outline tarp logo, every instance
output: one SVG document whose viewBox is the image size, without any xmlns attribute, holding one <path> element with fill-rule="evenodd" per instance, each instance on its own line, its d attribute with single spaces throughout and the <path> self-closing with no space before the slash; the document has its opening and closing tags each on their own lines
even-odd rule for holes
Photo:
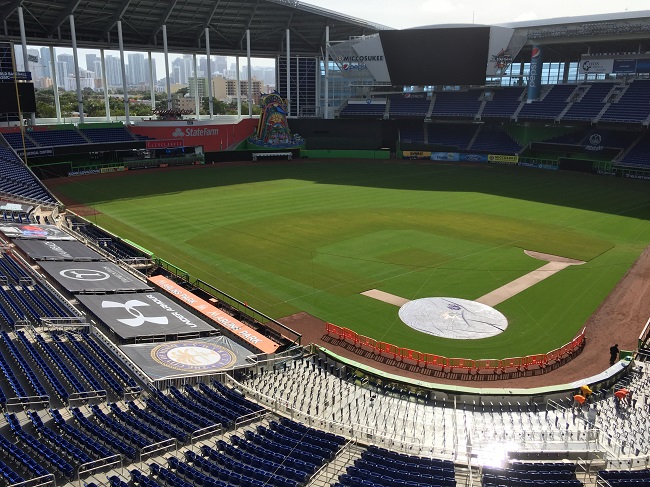
<svg viewBox="0 0 650 487">
<path fill-rule="evenodd" d="M 178 127 L 172 132 L 172 136 L 175 137 L 183 137 L 184 135 L 184 131 L 179 127 Z"/>
<path fill-rule="evenodd" d="M 131 327 L 137 327 L 142 326 L 145 322 L 164 325 L 168 324 L 168 318 L 165 316 L 150 317 L 144 316 L 138 307 L 150 307 L 148 303 L 137 300 L 129 300 L 125 303 L 121 303 L 113 301 L 103 301 L 101 306 L 104 308 L 122 308 L 130 314 L 134 318 L 117 319 L 119 322 Z"/>
<path fill-rule="evenodd" d="M 101 281 L 106 280 L 110 278 L 110 274 L 106 272 L 97 270 L 89 269 L 64 269 L 58 273 L 63 277 L 70 279 L 84 281 Z"/>
</svg>

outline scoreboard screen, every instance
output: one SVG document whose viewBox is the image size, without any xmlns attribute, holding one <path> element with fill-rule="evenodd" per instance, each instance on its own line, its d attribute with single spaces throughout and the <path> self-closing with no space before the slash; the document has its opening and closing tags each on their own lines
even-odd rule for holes
<svg viewBox="0 0 650 487">
<path fill-rule="evenodd" d="M 385 31 L 379 33 L 392 85 L 484 85 L 486 76 L 486 62 L 488 55 L 490 36 L 490 26 L 472 27 L 434 28 Z"/>
<path fill-rule="evenodd" d="M 36 112 L 36 106 L 35 93 L 33 83 L 4 83 L 0 82 L 0 114 L 15 113 L 19 113 L 19 106 L 18 101 L 20 101 L 20 111 L 25 112 Z"/>
</svg>

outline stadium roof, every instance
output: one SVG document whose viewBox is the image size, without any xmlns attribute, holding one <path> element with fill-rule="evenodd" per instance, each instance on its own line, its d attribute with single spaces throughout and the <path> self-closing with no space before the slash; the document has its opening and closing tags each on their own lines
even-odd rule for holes
<svg viewBox="0 0 650 487">
<path fill-rule="evenodd" d="M 117 22 L 121 18 L 125 50 L 162 51 L 162 26 L 167 25 L 168 44 L 170 52 L 185 52 L 192 53 L 205 48 L 204 31 L 206 27 L 210 29 L 211 53 L 231 55 L 246 53 L 246 30 L 250 28 L 252 56 L 273 56 L 284 51 L 286 28 L 290 29 L 291 54 L 319 55 L 325 43 L 325 27 L 330 26 L 330 38 L 338 40 L 375 33 L 388 27 L 293 0 L 45 0 L 0 0 L 0 13 L 4 22 L 4 37 L 15 42 L 20 42 L 18 7 L 23 7 L 27 43 L 33 45 L 70 45 L 71 38 L 69 16 L 74 14 L 77 43 L 80 47 L 118 49 Z"/>
</svg>

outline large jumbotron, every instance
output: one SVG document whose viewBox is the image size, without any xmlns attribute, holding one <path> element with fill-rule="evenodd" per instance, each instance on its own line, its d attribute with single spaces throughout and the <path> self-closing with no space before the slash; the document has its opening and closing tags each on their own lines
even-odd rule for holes
<svg viewBox="0 0 650 487">
<path fill-rule="evenodd" d="M 182 1 L 125 0 L 54 2 L 0 0 L 5 32 L 0 44 L 0 373 L 0 484 L 30 487 L 62 485 L 113 486 L 415 486 L 650 485 L 648 337 L 650 333 L 650 11 L 486 26 L 450 25 L 398 30 L 299 2 L 282 0 Z M 248 76 L 234 80 L 237 115 L 217 115 L 214 92 L 224 80 L 210 64 L 212 56 L 247 57 Z M 262 93 L 252 92 L 251 57 L 275 58 L 276 82 Z M 170 52 L 184 54 L 188 69 L 185 95 L 172 96 L 172 82 L 181 70 L 168 64 Z M 79 49 L 95 49 L 95 78 L 79 67 Z M 92 117 L 90 92 L 103 93 L 106 116 Z M 165 77 L 157 89 L 152 53 L 165 55 Z M 77 94 L 72 119 L 60 105 L 68 87 Z M 135 60 L 148 58 L 148 74 L 135 84 Z M 72 56 L 57 59 L 53 48 L 72 47 Z M 51 89 L 51 107 L 37 91 Z M 135 93 L 144 89 L 151 97 L 142 104 Z"/>
</svg>

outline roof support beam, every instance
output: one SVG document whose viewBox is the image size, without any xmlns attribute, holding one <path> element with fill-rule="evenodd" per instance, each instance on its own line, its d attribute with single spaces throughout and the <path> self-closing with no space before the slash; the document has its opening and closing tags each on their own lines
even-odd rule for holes
<svg viewBox="0 0 650 487">
<path fill-rule="evenodd" d="M 158 22 L 155 26 L 154 30 L 152 32 L 152 38 L 155 38 L 159 30 L 165 25 L 177 3 L 177 0 L 168 0 L 168 6 L 166 10 Z"/>
<path fill-rule="evenodd" d="M 59 15 L 51 26 L 50 26 L 48 34 L 53 35 L 64 21 L 70 17 L 68 16 L 73 15 L 75 10 L 81 1 L 82 0 L 70 0 L 64 11 Z"/>
<path fill-rule="evenodd" d="M 3 19 L 6 19 L 12 15 L 17 9 L 17 8 L 21 6 L 23 2 L 23 0 L 16 0 L 11 3 L 5 8 L 3 9 L 2 16 Z"/>
<path fill-rule="evenodd" d="M 258 0 L 253 9 L 249 17 L 245 28 L 241 38 L 240 39 L 239 44 L 241 45 L 245 38 L 247 38 L 247 34 L 249 39 L 250 39 L 250 27 L 254 18 L 257 9 L 259 5 L 259 0 Z"/>
<path fill-rule="evenodd" d="M 316 46 L 297 30 L 290 27 L 290 31 L 301 39 L 306 44 L 312 49 L 317 52 L 320 48 L 320 46 Z"/>
<path fill-rule="evenodd" d="M 118 21 L 122 19 L 122 17 L 130 4 L 131 0 L 123 0 L 121 5 L 119 6 L 117 11 L 110 19 L 107 23 L 103 30 L 104 35 L 108 33 L 115 26 Z"/>
<path fill-rule="evenodd" d="M 205 32 L 205 28 L 209 28 L 211 22 L 215 14 L 220 3 L 220 0 L 217 0 L 214 5 L 210 14 L 206 20 L 206 22 L 205 22 L 201 33 L 203 34 Z"/>
</svg>

